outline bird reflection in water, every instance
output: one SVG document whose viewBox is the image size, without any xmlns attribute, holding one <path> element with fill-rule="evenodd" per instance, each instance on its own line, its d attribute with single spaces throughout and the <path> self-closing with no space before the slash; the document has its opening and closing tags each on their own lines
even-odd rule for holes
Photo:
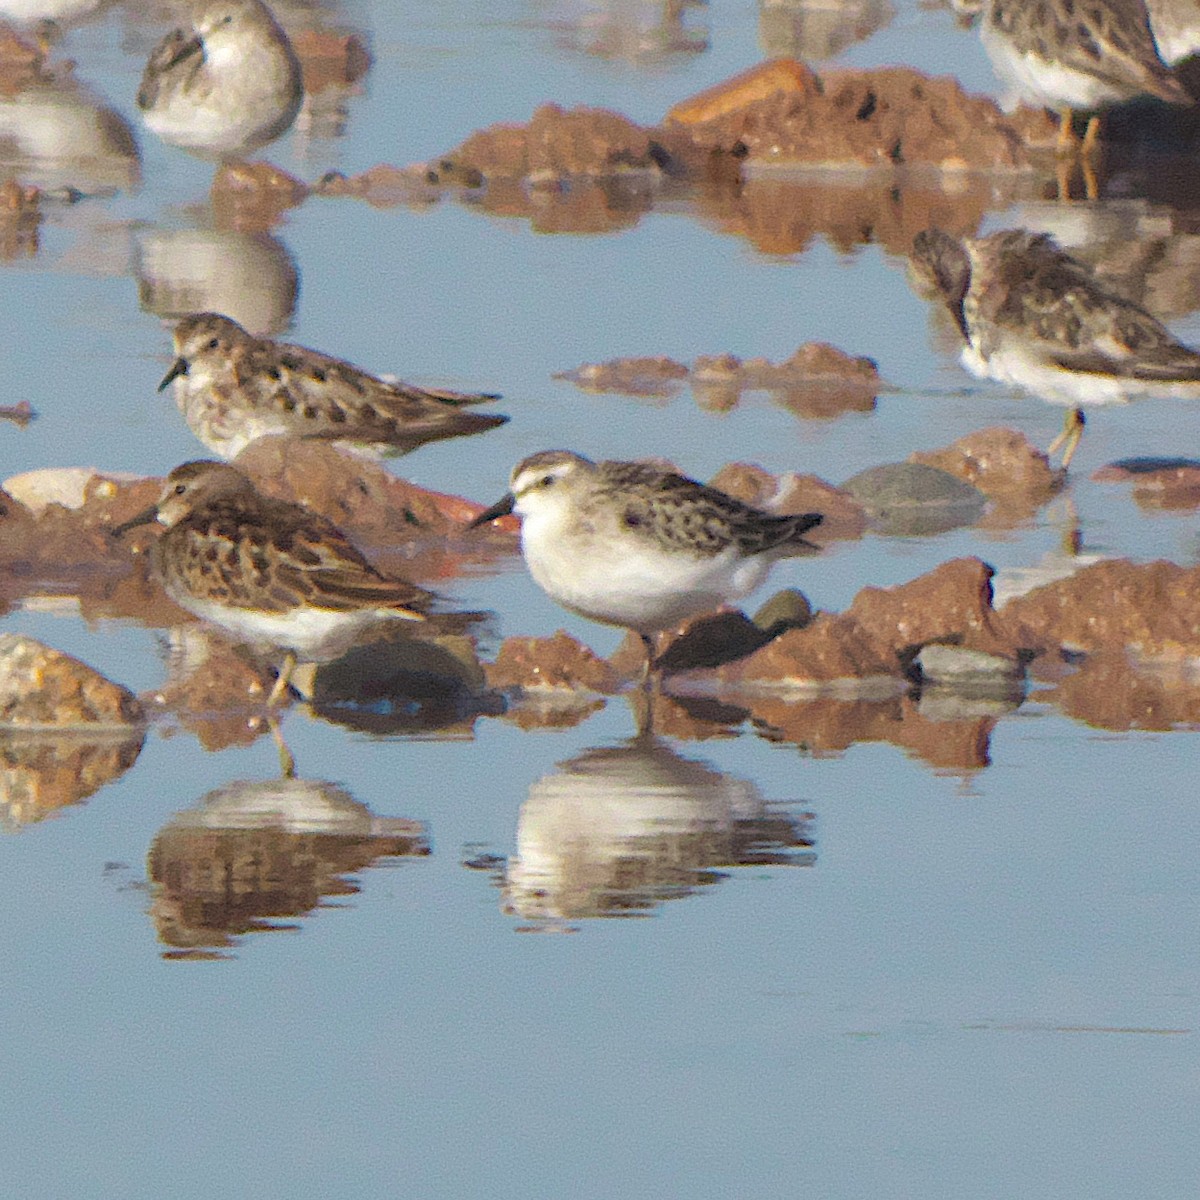
<svg viewBox="0 0 1200 1200">
<path fill-rule="evenodd" d="M 889 0 L 758 0 L 759 40 L 765 54 L 774 57 L 786 56 L 814 62 L 833 58 L 855 43 L 866 39 L 889 24 L 896 13 Z"/>
<path fill-rule="evenodd" d="M 533 784 L 519 814 L 515 851 L 501 875 L 505 912 L 535 923 L 527 928 L 546 932 L 585 918 L 643 916 L 667 900 L 680 899 L 726 878 L 729 868 L 753 865 L 810 866 L 815 860 L 810 833 L 811 815 L 763 799 L 754 783 L 728 775 L 702 761 L 682 757 L 663 741 L 644 735 L 621 745 L 588 749 Z"/>
<path fill-rule="evenodd" d="M 256 336 L 276 335 L 289 327 L 299 292 L 299 275 L 286 245 L 270 234 L 211 229 L 154 229 L 139 237 L 136 268 L 141 308 L 170 321 L 198 311 L 220 312 L 232 318 Z"/>
<path fill-rule="evenodd" d="M 147 856 L 147 874 L 152 894 L 150 913 L 166 958 L 219 958 L 246 933 L 298 929 L 294 920 L 328 904 L 327 898 L 355 895 L 360 885 L 351 876 L 386 859 L 428 856 L 431 847 L 424 824 L 409 819 L 378 817 L 335 784 L 316 780 L 288 778 L 261 782 L 234 782 L 208 793 L 196 806 L 177 814 L 156 834 Z"/>
</svg>

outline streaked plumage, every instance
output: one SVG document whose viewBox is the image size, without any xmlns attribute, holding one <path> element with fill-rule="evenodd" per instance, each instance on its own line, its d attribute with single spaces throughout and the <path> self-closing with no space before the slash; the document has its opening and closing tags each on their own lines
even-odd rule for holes
<svg viewBox="0 0 1200 1200">
<path fill-rule="evenodd" d="M 386 450 L 407 451 L 428 441 L 482 432 L 507 422 L 507 416 L 464 411 L 466 406 L 498 398 L 488 393 L 469 394 L 420 388 L 402 383 L 388 383 L 337 358 L 306 348 L 254 337 L 227 316 L 200 312 L 182 319 L 173 330 L 177 358 L 159 386 L 161 390 L 174 381 L 177 403 L 194 433 L 212 452 L 231 459 L 258 437 L 281 434 L 370 445 Z"/>
<path fill-rule="evenodd" d="M 980 31 L 983 44 L 998 73 L 1028 101 L 1047 107 L 1092 110 L 1147 94 L 1171 103 L 1189 103 L 1191 99 L 1159 55 L 1150 27 L 1145 0 L 985 0 Z"/>
<path fill-rule="evenodd" d="M 259 0 L 195 0 L 191 7 L 188 26 L 170 31 L 152 51 L 135 98 L 147 127 L 169 142 L 201 155 L 223 157 L 241 155 L 265 145 L 286 131 L 292 124 L 304 99 L 300 66 L 288 38 L 269 8 Z"/>
<path fill-rule="evenodd" d="M 382 576 L 334 524 L 303 506 L 262 495 L 244 474 L 230 465 L 203 460 L 183 464 L 170 472 L 158 503 L 112 531 L 114 536 L 155 520 L 167 527 L 154 548 L 155 567 L 169 596 L 184 609 L 248 642 L 287 649 L 290 658 L 271 696 L 272 703 L 282 692 L 297 656 L 312 661 L 328 661 L 341 655 L 371 627 L 396 619 L 422 621 L 434 597 L 412 584 Z"/>
<path fill-rule="evenodd" d="M 948 308 L 964 338 L 963 365 L 974 375 L 1016 385 L 1048 401 L 1072 406 L 1121 402 L 1144 396 L 1200 397 L 1200 353 L 1178 341 L 1152 314 L 1102 284 L 1090 267 L 1062 251 L 1050 236 L 1013 229 L 962 242 L 939 230 L 925 230 L 914 239 L 912 266 Z"/>
<path fill-rule="evenodd" d="M 635 630 L 650 647 L 651 635 L 746 595 L 762 582 L 776 558 L 814 548 L 802 536 L 821 521 L 820 513 L 772 516 L 719 491 L 661 467 L 642 462 L 595 462 L 568 451 L 547 451 L 525 458 L 512 472 L 510 493 L 475 520 L 475 526 L 515 510 L 522 518 L 521 547 L 532 577 L 557 603 L 592 620 Z"/>
</svg>

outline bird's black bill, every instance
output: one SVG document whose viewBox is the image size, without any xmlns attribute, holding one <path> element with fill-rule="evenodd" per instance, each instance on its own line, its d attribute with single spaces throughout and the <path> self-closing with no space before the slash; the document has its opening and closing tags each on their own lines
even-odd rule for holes
<svg viewBox="0 0 1200 1200">
<path fill-rule="evenodd" d="M 501 517 L 511 514 L 514 510 L 515 504 L 515 498 L 511 493 L 507 493 L 497 502 L 478 515 L 475 519 L 470 522 L 467 529 L 475 529 Z"/>
<path fill-rule="evenodd" d="M 109 532 L 109 537 L 118 538 L 128 531 L 139 526 L 151 523 L 157 519 L 158 513 L 158 506 L 154 505 L 121 524 L 113 527 Z"/>
<path fill-rule="evenodd" d="M 188 364 L 186 359 L 182 357 L 177 357 L 158 385 L 157 391 L 161 392 L 167 388 L 175 379 L 188 374 Z"/>
</svg>

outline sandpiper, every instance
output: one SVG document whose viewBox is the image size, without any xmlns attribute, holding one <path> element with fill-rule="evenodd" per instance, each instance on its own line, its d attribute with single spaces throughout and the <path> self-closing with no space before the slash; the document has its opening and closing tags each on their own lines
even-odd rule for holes
<svg viewBox="0 0 1200 1200">
<path fill-rule="evenodd" d="M 1081 153 L 1086 162 L 1094 153 L 1100 124 L 1095 110 L 1148 95 L 1175 104 L 1191 104 L 1191 98 L 1160 56 L 1150 26 L 1145 0 L 1038 0 L 984 0 L 980 32 L 983 45 L 998 74 L 1015 89 L 1022 99 L 1060 112 L 1060 153 L 1074 149 L 1073 110 L 1092 112 Z"/>
<path fill-rule="evenodd" d="M 521 546 L 526 563 L 537 584 L 564 608 L 598 622 L 635 630 L 646 647 L 648 672 L 654 662 L 655 635 L 684 620 L 746 596 L 762 582 L 776 558 L 816 548 L 802 536 L 821 522 L 822 514 L 771 515 L 673 471 L 646 462 L 593 461 L 567 450 L 536 452 L 515 466 L 508 494 L 470 523 L 473 528 L 514 511 L 522 517 Z"/>
<path fill-rule="evenodd" d="M 139 525 L 159 521 L 166 529 L 155 545 L 154 562 L 166 591 L 179 606 L 250 644 L 285 649 L 288 655 L 266 703 L 273 705 L 283 696 L 298 657 L 318 663 L 339 657 L 370 628 L 394 620 L 423 621 L 433 595 L 405 581 L 387 578 L 377 571 L 336 526 L 304 506 L 262 495 L 242 472 L 228 464 L 204 460 L 184 463 L 169 474 L 158 503 L 110 531 L 116 537 Z"/>
<path fill-rule="evenodd" d="M 507 416 L 463 411 L 466 406 L 499 398 L 491 393 L 465 394 L 387 382 L 336 358 L 306 348 L 254 337 L 231 318 L 212 313 L 199 313 L 181 319 L 173 330 L 177 357 L 159 385 L 160 392 L 174 381 L 177 403 L 194 433 L 213 453 L 230 460 L 258 437 L 280 434 L 369 445 L 377 449 L 404 452 L 428 441 L 483 432 L 507 422 Z"/>
<path fill-rule="evenodd" d="M 203 156 L 222 158 L 239 156 L 273 141 L 291 126 L 304 99 L 300 65 L 288 39 L 269 8 L 259 0 L 195 0 L 190 9 L 188 26 L 169 32 L 152 52 L 144 71 L 136 99 L 146 125 L 166 141 Z"/>
<path fill-rule="evenodd" d="M 1179 342 L 1154 316 L 1104 285 L 1090 267 L 1062 251 L 1050 236 L 1017 229 L 961 241 L 942 231 L 929 228 L 914 238 L 912 264 L 917 274 L 946 305 L 966 342 L 960 360 L 973 375 L 1016 385 L 1050 402 L 1072 406 L 1062 433 L 1050 449 L 1064 448 L 1063 467 L 1068 466 L 1082 434 L 1083 420 L 1078 405 L 1116 403 L 1147 396 L 1200 398 L 1200 353 Z"/>
</svg>

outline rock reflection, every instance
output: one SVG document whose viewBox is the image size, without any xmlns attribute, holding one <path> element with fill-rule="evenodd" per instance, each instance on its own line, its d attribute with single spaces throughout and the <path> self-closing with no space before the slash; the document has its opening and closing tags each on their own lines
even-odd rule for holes
<svg viewBox="0 0 1200 1200">
<path fill-rule="evenodd" d="M 704 762 L 683 757 L 657 739 L 641 738 L 622 745 L 589 749 L 533 784 L 519 814 L 516 854 L 509 860 L 503 881 L 505 911 L 542 926 L 591 918 L 645 915 L 665 901 L 682 898 L 724 879 L 728 868 L 749 865 L 813 865 L 809 824 L 812 817 L 763 800 L 755 784 L 720 772 Z"/>
<path fill-rule="evenodd" d="M 45 190 L 72 189 L 86 194 L 131 189 L 140 180 L 140 156 L 132 129 L 121 115 L 101 101 L 77 80 L 40 76 L 13 92 L 0 91 L 0 178 L 16 178 Z"/>
<path fill-rule="evenodd" d="M 298 928 L 286 919 L 303 916 L 322 906 L 326 898 L 356 895 L 360 886 L 351 876 L 386 858 L 423 857 L 431 852 L 424 825 L 407 819 L 377 817 L 335 784 L 315 780 L 283 779 L 264 782 L 235 782 L 208 793 L 195 807 L 175 815 L 157 834 L 148 852 L 147 871 L 153 897 L 150 913 L 167 958 L 212 958 L 247 933 Z"/>
<path fill-rule="evenodd" d="M 731 703 L 742 699 L 761 735 L 771 740 L 791 742 L 814 756 L 840 755 L 859 742 L 889 742 L 937 770 L 955 773 L 972 772 L 990 765 L 990 735 L 1001 715 L 1020 706 L 1021 695 L 989 697 L 979 701 L 939 691 L 920 700 L 907 695 L 881 700 L 839 697 L 824 695 L 808 698 L 762 695 L 730 696 Z"/>
<path fill-rule="evenodd" d="M 819 61 L 835 57 L 848 47 L 871 36 L 889 24 L 895 15 L 890 0 L 758 0 L 759 20 L 759 40 L 765 54 L 774 57 L 791 57 L 806 61 Z"/>
<path fill-rule="evenodd" d="M 270 234 L 204 229 L 176 230 L 154 229 L 139 238 L 136 269 L 141 307 L 168 320 L 199 311 L 216 311 L 232 318 L 257 337 L 286 331 L 294 312 L 299 288 L 297 269 L 286 246 Z"/>
<path fill-rule="evenodd" d="M 137 759 L 144 741 L 140 733 L 94 738 L 81 733 L 65 734 L 2 732 L 0 736 L 0 829 L 13 832 L 51 816 L 64 807 L 81 803 L 102 787 L 123 775 Z"/>
</svg>

